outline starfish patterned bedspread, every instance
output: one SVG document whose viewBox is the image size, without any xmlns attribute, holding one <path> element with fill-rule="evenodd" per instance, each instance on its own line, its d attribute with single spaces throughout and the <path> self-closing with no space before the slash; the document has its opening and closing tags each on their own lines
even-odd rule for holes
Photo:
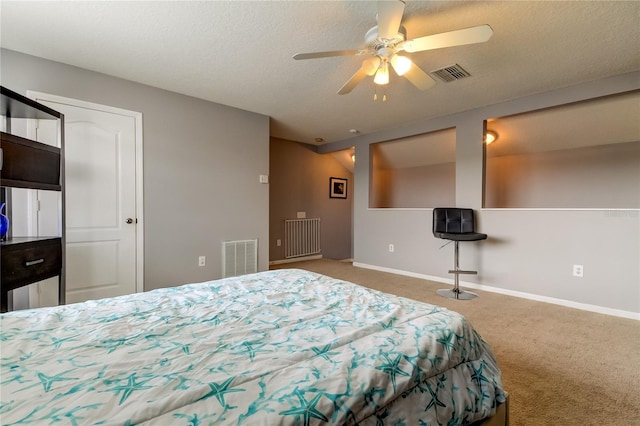
<svg viewBox="0 0 640 426">
<path fill-rule="evenodd" d="M 1 383 L 0 417 L 2 424 L 71 424 L 236 425 L 383 424 L 467 424 L 493 415 L 498 404 L 504 402 L 500 371 L 488 346 L 461 314 L 435 306 L 371 290 L 347 282 L 295 268 L 266 272 L 106 299 L 50 308 L 12 312 L 0 315 Z"/>
</svg>

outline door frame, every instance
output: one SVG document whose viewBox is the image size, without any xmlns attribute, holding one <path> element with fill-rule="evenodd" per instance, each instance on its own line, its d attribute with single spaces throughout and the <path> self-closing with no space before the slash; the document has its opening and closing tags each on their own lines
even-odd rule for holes
<svg viewBox="0 0 640 426">
<path fill-rule="evenodd" d="M 136 277 L 136 293 L 144 292 L 144 234 L 143 161 L 143 113 L 80 100 L 27 89 L 26 94 L 27 97 L 36 101 L 41 100 L 66 104 L 71 106 L 115 114 L 133 118 L 135 127 L 135 210 L 137 223 L 136 228 L 136 269 L 135 273 Z M 29 298 L 31 303 L 32 292 L 30 292 Z M 34 127 L 33 131 L 35 131 L 35 122 Z M 39 298 L 35 295 L 36 300 Z"/>
</svg>

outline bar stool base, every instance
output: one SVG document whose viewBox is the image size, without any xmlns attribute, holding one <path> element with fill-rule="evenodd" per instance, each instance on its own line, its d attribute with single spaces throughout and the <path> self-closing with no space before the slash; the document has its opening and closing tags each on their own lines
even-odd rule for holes
<svg viewBox="0 0 640 426">
<path fill-rule="evenodd" d="M 451 299 L 462 300 L 470 300 L 478 297 L 478 295 L 474 293 L 457 289 L 437 289 L 437 294 L 443 297 Z"/>
</svg>

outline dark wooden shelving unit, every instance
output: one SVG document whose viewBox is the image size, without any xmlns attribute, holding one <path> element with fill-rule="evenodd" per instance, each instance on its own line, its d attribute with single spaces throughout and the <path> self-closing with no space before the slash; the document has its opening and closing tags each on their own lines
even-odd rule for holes
<svg viewBox="0 0 640 426">
<path fill-rule="evenodd" d="M 58 276 L 58 304 L 65 304 L 65 285 L 64 250 L 65 246 L 64 183 L 64 118 L 63 114 L 23 96 L 0 85 L 0 111 L 5 121 L 5 131 L 0 132 L 0 186 L 3 191 L 13 188 L 25 188 L 60 192 L 62 198 L 60 218 L 60 236 L 41 236 L 11 237 L 5 241 L 0 241 L 0 312 L 6 312 L 8 308 L 8 293 L 12 290 L 53 277 Z M 11 122 L 13 118 L 25 119 L 58 120 L 58 136 L 60 148 L 48 145 L 16 135 L 11 133 Z"/>
</svg>

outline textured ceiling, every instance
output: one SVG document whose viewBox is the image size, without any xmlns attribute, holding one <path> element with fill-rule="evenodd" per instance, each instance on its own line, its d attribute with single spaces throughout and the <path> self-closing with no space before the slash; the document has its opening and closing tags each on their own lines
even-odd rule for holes
<svg viewBox="0 0 640 426">
<path fill-rule="evenodd" d="M 495 35 L 486 43 L 410 54 L 412 60 L 427 72 L 456 63 L 471 73 L 470 78 L 450 83 L 437 82 L 433 88 L 421 92 L 393 73 L 386 91 L 388 102 L 373 101 L 374 85 L 370 78 L 362 82 L 349 96 L 335 93 L 360 67 L 360 57 L 338 57 L 299 61 L 291 59 L 295 53 L 360 48 L 366 31 L 375 24 L 376 3 L 367 1 L 218 1 L 128 2 L 124 1 L 56 2 L 19 2 L 1 1 L 1 43 L 2 47 L 270 116 L 272 136 L 308 143 L 321 136 L 327 143 L 350 138 L 349 129 L 358 129 L 361 135 L 524 96 L 640 69 L 640 2 L 632 1 L 457 1 L 435 2 L 407 1 L 403 23 L 410 38 L 489 23 Z"/>
</svg>

